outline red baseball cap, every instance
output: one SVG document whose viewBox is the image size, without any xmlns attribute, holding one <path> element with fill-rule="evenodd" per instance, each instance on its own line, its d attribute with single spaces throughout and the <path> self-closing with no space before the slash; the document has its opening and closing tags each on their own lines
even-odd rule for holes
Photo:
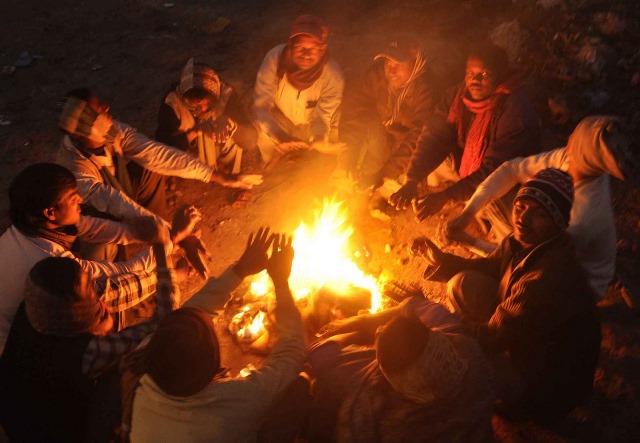
<svg viewBox="0 0 640 443">
<path fill-rule="evenodd" d="M 293 21 L 289 38 L 292 38 L 299 35 L 308 35 L 319 39 L 321 43 L 326 43 L 329 31 L 328 27 L 324 21 L 324 20 L 317 16 L 309 14 L 304 14 L 299 16 Z"/>
</svg>

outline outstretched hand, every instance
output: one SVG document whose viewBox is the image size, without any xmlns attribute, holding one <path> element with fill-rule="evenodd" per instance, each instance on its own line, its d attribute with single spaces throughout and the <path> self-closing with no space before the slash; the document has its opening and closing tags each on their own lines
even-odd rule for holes
<svg viewBox="0 0 640 443">
<path fill-rule="evenodd" d="M 292 245 L 293 238 L 284 234 L 277 234 L 274 239 L 272 253 L 266 267 L 269 274 L 274 283 L 279 282 L 287 281 L 291 273 L 292 264 L 294 256 L 294 251 Z"/>
<path fill-rule="evenodd" d="M 275 234 L 271 234 L 269 227 L 261 227 L 255 234 L 251 233 L 248 239 L 246 247 L 244 252 L 237 263 L 234 267 L 235 272 L 242 278 L 259 272 L 266 268 L 268 260 L 267 252 L 275 238 Z"/>
<path fill-rule="evenodd" d="M 191 234 L 196 224 L 202 220 L 202 214 L 194 205 L 182 207 L 176 211 L 172 222 L 171 237 L 175 245 L 179 243 L 184 239 Z"/>
<path fill-rule="evenodd" d="M 412 254 L 423 257 L 429 265 L 434 266 L 438 266 L 443 262 L 445 253 L 440 250 L 432 241 L 425 237 L 417 237 L 413 242 L 411 248 Z"/>
<path fill-rule="evenodd" d="M 413 200 L 417 197 L 418 193 L 418 186 L 416 182 L 412 181 L 407 181 L 398 191 L 392 194 L 389 198 L 388 202 L 398 210 L 403 210 L 410 206 Z"/>
<path fill-rule="evenodd" d="M 214 181 L 225 187 L 237 189 L 249 190 L 257 185 L 262 184 L 263 180 L 263 176 L 258 174 L 244 174 L 246 175 L 230 176 L 224 176 L 220 175 L 214 179 L 212 176 L 212 181 Z"/>
<path fill-rule="evenodd" d="M 440 211 L 442 208 L 449 200 L 446 194 L 442 192 L 438 192 L 434 193 L 428 194 L 416 200 L 415 199 L 414 211 L 419 222 L 424 221 L 428 217 L 433 215 Z"/>
</svg>

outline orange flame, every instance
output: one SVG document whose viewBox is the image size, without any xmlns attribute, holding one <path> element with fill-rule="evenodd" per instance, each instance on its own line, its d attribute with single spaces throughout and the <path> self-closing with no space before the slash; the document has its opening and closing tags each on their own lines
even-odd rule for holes
<svg viewBox="0 0 640 443">
<path fill-rule="evenodd" d="M 338 293 L 346 293 L 348 287 L 353 286 L 364 288 L 370 291 L 372 295 L 370 312 L 377 312 L 381 307 L 381 284 L 373 276 L 365 274 L 350 257 L 348 251 L 349 241 L 353 233 L 353 229 L 347 222 L 346 212 L 341 202 L 325 201 L 323 209 L 321 213 L 316 212 L 314 223 L 308 226 L 303 221 L 295 231 L 293 245 L 295 252 L 291 275 L 289 281 L 294 297 L 299 300 L 313 293 L 323 286 L 327 287 Z M 261 297 L 271 292 L 272 288 L 266 270 L 254 277 L 249 291 L 255 296 Z"/>
</svg>

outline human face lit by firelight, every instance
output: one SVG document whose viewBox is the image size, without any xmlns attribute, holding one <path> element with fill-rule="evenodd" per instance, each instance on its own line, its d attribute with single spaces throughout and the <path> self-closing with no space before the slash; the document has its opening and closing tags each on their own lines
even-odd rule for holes
<svg viewBox="0 0 640 443">
<path fill-rule="evenodd" d="M 299 35 L 294 37 L 292 43 L 292 61 L 300 70 L 305 71 L 311 69 L 317 65 L 323 57 L 326 50 L 326 44 L 322 43 L 318 38 L 308 35 Z"/>
<path fill-rule="evenodd" d="M 50 222 L 58 227 L 73 225 L 79 223 L 81 207 L 80 206 L 83 201 L 82 197 L 79 195 L 77 187 L 73 187 L 62 194 L 54 206 L 49 210 L 50 216 L 49 218 Z"/>
<path fill-rule="evenodd" d="M 520 197 L 514 203 L 512 214 L 512 221 L 514 229 L 513 233 L 516 240 L 525 248 L 538 245 L 552 238 L 560 232 L 561 228 L 554 221 L 550 213 L 543 205 L 533 198 L 527 197 Z"/>
<path fill-rule="evenodd" d="M 400 62 L 385 58 L 384 65 L 384 71 L 385 77 L 393 89 L 401 89 L 407 84 L 411 76 L 416 60 L 411 59 L 406 61 Z"/>
<path fill-rule="evenodd" d="M 492 71 L 483 60 L 472 57 L 467 59 L 465 77 L 465 86 L 470 98 L 475 101 L 480 101 L 486 99 L 495 91 L 496 87 L 494 79 L 494 74 Z"/>
</svg>

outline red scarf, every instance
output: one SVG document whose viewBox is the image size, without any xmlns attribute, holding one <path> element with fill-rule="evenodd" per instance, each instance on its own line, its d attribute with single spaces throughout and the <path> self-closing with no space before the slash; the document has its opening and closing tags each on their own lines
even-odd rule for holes
<svg viewBox="0 0 640 443">
<path fill-rule="evenodd" d="M 474 101 L 465 96 L 466 88 L 464 84 L 458 89 L 447 119 L 447 123 L 456 124 L 458 129 L 458 137 L 460 141 L 465 140 L 465 126 L 463 120 L 465 108 L 476 116 L 469 129 L 466 138 L 459 173 L 462 179 L 480 168 L 486 150 L 488 146 L 488 132 L 496 107 L 505 97 L 513 92 L 513 87 L 507 86 L 506 82 L 496 88 L 492 95 L 481 101 Z"/>
<path fill-rule="evenodd" d="M 290 84 L 299 91 L 302 91 L 310 87 L 319 79 L 328 60 L 328 51 L 325 51 L 324 55 L 316 65 L 310 69 L 302 71 L 293 63 L 291 41 L 289 41 L 283 50 L 278 61 L 277 74 L 278 79 L 284 78 L 285 73 Z"/>
</svg>

